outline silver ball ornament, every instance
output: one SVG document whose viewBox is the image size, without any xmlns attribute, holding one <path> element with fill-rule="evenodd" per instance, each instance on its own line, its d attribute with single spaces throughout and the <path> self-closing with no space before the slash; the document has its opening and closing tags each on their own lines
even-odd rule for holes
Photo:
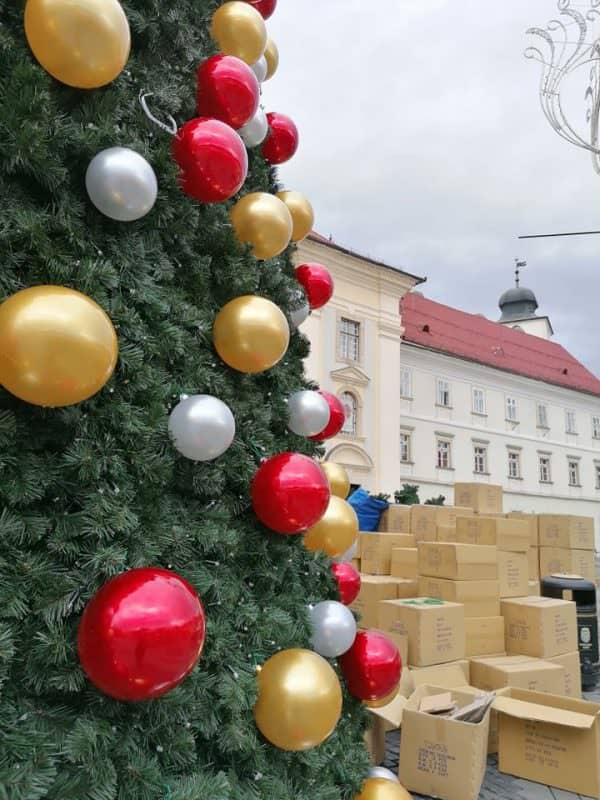
<svg viewBox="0 0 600 800">
<path fill-rule="evenodd" d="M 264 54 L 260 59 L 251 66 L 251 68 L 260 84 L 263 83 L 266 79 L 268 72 L 268 65 Z"/>
<path fill-rule="evenodd" d="M 289 312 L 289 317 L 291 325 L 296 330 L 307 319 L 310 314 L 310 306 L 306 303 L 293 311 Z"/>
<path fill-rule="evenodd" d="M 382 779 L 400 783 L 399 779 L 393 772 L 386 768 L 381 766 L 377 766 L 370 769 L 368 777 Z"/>
<path fill-rule="evenodd" d="M 122 222 L 129 222 L 137 220 L 149 213 L 155 204 L 158 191 L 157 179 L 153 169 L 145 158 L 131 149 L 122 147 L 113 147 L 102 151 L 93 158 L 88 167 L 85 178 L 86 188 L 91 201 L 101 213 L 110 218 Z"/>
<path fill-rule="evenodd" d="M 219 399 L 209 395 L 194 395 L 182 400 L 172 411 L 169 418 L 168 428 L 175 447 L 184 457 L 194 461 L 211 461 L 223 454 L 232 444 L 235 434 L 235 420 L 229 407 Z"/>
<path fill-rule="evenodd" d="M 333 559 L 334 563 L 350 563 L 354 559 L 358 557 L 358 539 L 346 552 L 339 556 Z"/>
<path fill-rule="evenodd" d="M 356 638 L 357 628 L 356 620 L 349 608 L 336 601 L 326 601 L 319 603 L 309 610 L 312 632 L 311 645 L 314 650 L 322 656 L 328 658 L 336 658 L 349 650 Z"/>
<path fill-rule="evenodd" d="M 288 428 L 297 435 L 307 437 L 317 435 L 328 425 L 330 417 L 330 408 L 324 397 L 316 391 L 304 390 L 291 395 L 288 400 Z"/>
<path fill-rule="evenodd" d="M 267 136 L 269 131 L 268 121 L 265 112 L 260 106 L 254 116 L 249 122 L 237 131 L 247 148 L 253 148 L 258 146 L 263 143 Z"/>
</svg>

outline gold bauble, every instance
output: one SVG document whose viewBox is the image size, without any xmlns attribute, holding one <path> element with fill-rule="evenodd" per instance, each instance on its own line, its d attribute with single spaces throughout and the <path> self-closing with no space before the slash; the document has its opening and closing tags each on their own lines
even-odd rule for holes
<svg viewBox="0 0 600 800">
<path fill-rule="evenodd" d="M 272 258 L 284 251 L 289 244 L 291 239 L 293 228 L 292 216 L 284 202 L 274 195 L 264 192 L 257 192 L 244 195 L 231 209 L 230 216 L 237 238 L 243 244 L 251 244 L 253 254 L 257 259 L 264 260 Z"/>
<path fill-rule="evenodd" d="M 274 366 L 286 353 L 290 336 L 288 322 L 279 307 L 269 300 L 258 296 L 247 295 L 236 298 L 225 305 L 218 314 L 214 322 L 213 333 L 214 346 L 222 360 L 231 367 L 241 372 L 253 374 L 263 372 Z"/>
<path fill-rule="evenodd" d="M 225 3 L 216 10 L 212 18 L 211 27 L 211 35 L 222 54 L 236 57 L 251 65 L 260 59 L 264 52 L 267 44 L 267 32 L 264 20 L 260 13 L 252 6 L 239 0 L 234 0 Z"/>
<path fill-rule="evenodd" d="M 359 524 L 357 516 L 351 505 L 339 497 L 332 495 L 327 509 L 321 520 L 308 530 L 304 537 L 304 543 L 307 549 L 314 551 L 323 551 L 331 558 L 338 557 L 347 551 L 357 539 L 359 531 Z"/>
<path fill-rule="evenodd" d="M 265 81 L 269 80 L 276 73 L 279 63 L 279 52 L 276 43 L 269 37 L 267 40 L 266 46 L 264 52 L 264 56 L 267 62 L 267 73 L 265 79 Z"/>
<path fill-rule="evenodd" d="M 129 24 L 119 0 L 28 0 L 25 9 L 25 32 L 30 47 L 35 57 L 44 69 L 57 80 L 67 85 L 82 89 L 94 89 L 110 83 L 120 74 L 128 60 L 131 43 Z"/>
<path fill-rule="evenodd" d="M 412 797 L 405 788 L 393 781 L 381 778 L 368 778 L 363 785 L 361 793 L 355 800 L 412 800 Z"/>
<path fill-rule="evenodd" d="M 299 192 L 295 191 L 282 191 L 277 193 L 277 197 L 285 204 L 291 214 L 293 226 L 291 240 L 296 243 L 302 241 L 312 231 L 314 223 L 314 212 L 311 204 L 305 196 Z"/>
<path fill-rule="evenodd" d="M 343 466 L 332 462 L 322 462 L 321 466 L 325 473 L 329 483 L 331 494 L 341 498 L 345 500 L 349 494 L 350 488 L 350 482 L 348 474 Z"/>
<path fill-rule="evenodd" d="M 338 677 L 332 667 L 323 657 L 312 651 L 301 649 L 288 649 L 278 653 L 266 661 L 258 677 L 259 692 L 254 712 L 257 726 L 266 739 L 283 750 L 296 752 L 309 750 L 321 744 L 333 733 L 341 715 L 342 705 L 342 693 Z"/>
<path fill-rule="evenodd" d="M 109 380 L 114 370 L 118 355 L 118 344 L 115 330 L 107 314 L 90 298 L 69 288 L 58 286 L 35 286 L 21 291 L 9 297 L 0 307 L 0 384 L 9 392 L 28 403 L 48 407 L 64 407 L 81 402 L 96 394 Z"/>
</svg>

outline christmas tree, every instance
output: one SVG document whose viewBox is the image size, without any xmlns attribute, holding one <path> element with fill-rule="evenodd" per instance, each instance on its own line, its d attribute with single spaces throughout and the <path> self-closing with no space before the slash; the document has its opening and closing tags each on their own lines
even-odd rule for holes
<svg viewBox="0 0 600 800">
<path fill-rule="evenodd" d="M 283 506 L 271 496 L 268 470 L 279 453 L 318 456 L 319 442 L 294 432 L 289 398 L 308 388 L 302 365 L 309 344 L 294 326 L 305 313 L 288 243 L 305 235 L 307 205 L 293 195 L 280 197 L 273 167 L 296 149 L 289 120 L 257 110 L 252 91 L 276 68 L 276 48 L 265 40 L 265 23 L 276 0 L 223 4 L 217 0 L 127 0 L 1 0 L 0 279 L 0 519 L 0 799 L 5 800 L 332 800 L 355 797 L 369 769 L 363 742 L 367 712 L 344 688 L 342 712 L 320 742 L 278 747 L 254 719 L 261 676 L 273 655 L 292 650 L 314 651 L 308 605 L 340 598 L 321 530 L 311 550 L 297 534 L 307 507 L 323 500 L 322 485 L 309 487 L 290 530 L 276 529 Z M 148 632 L 142 625 L 172 599 L 174 616 Z M 242 59 L 238 65 L 209 61 L 219 51 Z M 333 675 L 344 685 L 336 660 L 321 659 Z M 205 425 L 195 440 L 193 425 Z"/>
</svg>

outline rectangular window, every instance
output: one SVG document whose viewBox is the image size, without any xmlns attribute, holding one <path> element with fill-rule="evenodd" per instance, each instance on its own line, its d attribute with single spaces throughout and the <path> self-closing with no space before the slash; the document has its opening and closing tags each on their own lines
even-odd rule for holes
<svg viewBox="0 0 600 800">
<path fill-rule="evenodd" d="M 594 439 L 600 439 L 600 416 L 592 416 L 592 435 Z"/>
<path fill-rule="evenodd" d="M 520 452 L 516 451 L 508 451 L 508 478 L 519 479 L 521 478 L 521 456 Z"/>
<path fill-rule="evenodd" d="M 445 407 L 450 407 L 451 403 L 450 391 L 450 387 L 449 382 L 443 379 L 437 379 L 437 405 Z"/>
<path fill-rule="evenodd" d="M 485 398 L 485 394 L 483 390 L 479 389 L 473 389 L 473 413 L 484 415 L 486 412 Z"/>
<path fill-rule="evenodd" d="M 547 407 L 542 404 L 537 404 L 537 427 L 541 428 L 546 429 L 548 428 L 548 424 Z"/>
<path fill-rule="evenodd" d="M 600 490 L 600 464 L 596 464 L 595 467 L 595 488 Z"/>
<path fill-rule="evenodd" d="M 437 466 L 441 469 L 451 469 L 451 441 L 439 439 L 437 442 Z"/>
<path fill-rule="evenodd" d="M 551 461 L 550 456 L 543 455 L 539 457 L 539 475 L 541 483 L 551 483 Z"/>
<path fill-rule="evenodd" d="M 567 434 L 577 434 L 576 423 L 576 413 L 570 409 L 565 412 L 565 426 Z"/>
<path fill-rule="evenodd" d="M 402 398 L 412 399 L 412 371 L 406 368 L 401 368 L 400 382 L 400 394 Z"/>
<path fill-rule="evenodd" d="M 400 435 L 400 455 L 402 463 L 411 463 L 412 459 L 411 457 L 412 445 L 412 434 L 403 432 Z"/>
<path fill-rule="evenodd" d="M 515 398 L 511 397 L 506 397 L 506 419 L 514 422 L 518 421 L 517 410 L 517 403 Z"/>
<path fill-rule="evenodd" d="M 568 460 L 569 486 L 580 486 L 579 462 L 575 460 Z"/>
<path fill-rule="evenodd" d="M 482 445 L 474 445 L 474 472 L 476 473 L 483 474 L 487 473 L 487 447 Z"/>
<path fill-rule="evenodd" d="M 360 351 L 360 323 L 346 318 L 341 318 L 340 323 L 340 358 L 355 361 L 359 361 Z"/>
</svg>

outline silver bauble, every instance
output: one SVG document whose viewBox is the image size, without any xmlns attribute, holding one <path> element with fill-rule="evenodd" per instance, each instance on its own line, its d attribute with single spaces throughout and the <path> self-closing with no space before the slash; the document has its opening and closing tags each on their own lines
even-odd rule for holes
<svg viewBox="0 0 600 800">
<path fill-rule="evenodd" d="M 267 77 L 268 71 L 268 65 L 264 54 L 260 59 L 251 66 L 251 68 L 260 84 L 263 83 Z"/>
<path fill-rule="evenodd" d="M 334 563 L 350 563 L 354 559 L 358 557 L 358 540 L 356 540 L 352 546 L 343 554 L 333 559 Z"/>
<path fill-rule="evenodd" d="M 85 179 L 87 192 L 92 202 L 100 212 L 112 219 L 122 222 L 134 221 L 148 214 L 153 207 L 157 197 L 158 187 L 156 176 L 153 169 L 146 159 L 131 149 L 122 147 L 114 147 L 102 151 L 93 158 L 88 167 Z"/>
<path fill-rule="evenodd" d="M 232 444 L 235 434 L 235 420 L 229 407 L 217 398 L 207 395 L 194 395 L 182 400 L 172 411 L 169 418 L 169 431 L 175 447 L 185 457 L 194 461 L 210 461 L 222 455 Z"/>
<path fill-rule="evenodd" d="M 319 434 L 328 425 L 330 417 L 330 408 L 324 397 L 316 391 L 302 390 L 290 396 L 288 402 L 288 428 L 294 433 L 300 436 L 310 437 Z"/>
<path fill-rule="evenodd" d="M 249 122 L 237 131 L 247 148 L 253 148 L 258 146 L 263 143 L 267 136 L 269 131 L 268 121 L 265 112 L 260 106 L 254 116 Z"/>
<path fill-rule="evenodd" d="M 312 631 L 311 646 L 317 653 L 327 658 L 336 658 L 349 650 L 355 640 L 357 629 L 356 621 L 350 609 L 336 601 L 324 601 L 309 609 Z"/>
<path fill-rule="evenodd" d="M 310 314 L 310 307 L 306 302 L 305 304 L 289 313 L 289 317 L 291 325 L 295 330 L 307 319 Z"/>
<path fill-rule="evenodd" d="M 368 777 L 371 778 L 375 778 L 393 781 L 393 782 L 400 783 L 399 779 L 393 772 L 388 769 L 384 767 L 379 766 L 375 766 L 370 769 Z"/>
</svg>

